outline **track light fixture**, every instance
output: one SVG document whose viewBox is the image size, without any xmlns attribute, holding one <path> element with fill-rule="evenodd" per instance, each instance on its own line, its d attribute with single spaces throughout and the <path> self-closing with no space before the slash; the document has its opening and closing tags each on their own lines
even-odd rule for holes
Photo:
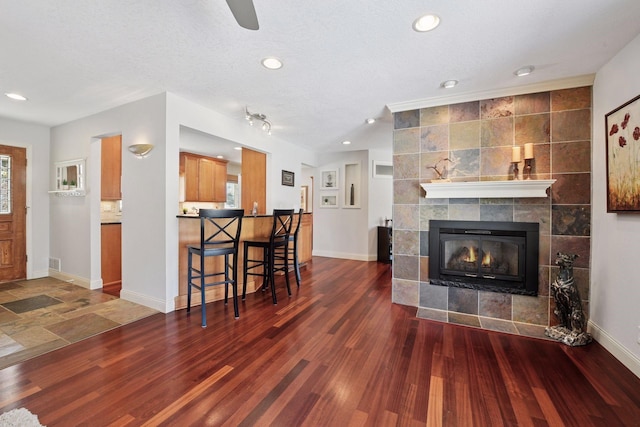
<svg viewBox="0 0 640 427">
<path fill-rule="evenodd" d="M 250 113 L 247 107 L 245 107 L 245 115 L 246 121 L 247 119 L 252 127 L 255 121 L 263 122 L 261 127 L 263 131 L 267 132 L 268 135 L 271 135 L 271 123 L 267 119 L 266 115 L 258 113 Z"/>
</svg>

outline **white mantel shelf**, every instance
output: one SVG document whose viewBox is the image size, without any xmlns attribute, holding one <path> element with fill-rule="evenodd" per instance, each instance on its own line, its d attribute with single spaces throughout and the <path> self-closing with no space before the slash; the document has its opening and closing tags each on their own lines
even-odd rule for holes
<svg viewBox="0 0 640 427">
<path fill-rule="evenodd" d="M 422 183 L 420 184 L 426 192 L 425 198 L 531 198 L 543 198 L 547 197 L 547 189 L 557 180 L 554 179 L 550 180 L 521 180 L 499 181 L 457 182 L 440 182 Z"/>
</svg>

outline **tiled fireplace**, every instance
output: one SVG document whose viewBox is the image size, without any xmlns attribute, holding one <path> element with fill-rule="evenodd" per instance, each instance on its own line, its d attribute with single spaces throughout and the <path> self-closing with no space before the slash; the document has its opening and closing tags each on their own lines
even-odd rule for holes
<svg viewBox="0 0 640 427">
<path fill-rule="evenodd" d="M 579 254 L 573 272 L 588 314 L 589 283 L 591 180 L 591 87 L 577 88 L 505 97 L 394 113 L 394 231 L 393 302 L 418 307 L 418 317 L 542 337 L 545 326 L 556 324 L 549 292 L 550 283 L 557 274 L 552 255 L 559 251 Z M 438 286 L 429 283 L 429 232 L 429 220 L 535 222 L 539 224 L 538 295 L 534 296 L 491 292 L 475 289 Z M 446 158 L 451 181 L 501 181 L 511 179 L 511 164 L 512 146 L 523 147 L 525 143 L 534 143 L 533 179 L 555 179 L 548 197 L 522 198 L 456 198 L 426 199 L 421 184 L 437 177 L 433 167 Z"/>
</svg>

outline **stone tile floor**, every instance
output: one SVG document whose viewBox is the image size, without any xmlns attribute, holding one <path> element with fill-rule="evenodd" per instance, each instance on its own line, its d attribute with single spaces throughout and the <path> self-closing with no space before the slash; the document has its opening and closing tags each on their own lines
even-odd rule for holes
<svg viewBox="0 0 640 427">
<path fill-rule="evenodd" d="M 415 317 L 431 320 L 473 327 L 535 338 L 550 340 L 545 334 L 545 326 L 530 324 L 498 319 L 460 313 L 449 312 L 440 310 L 419 307 Z"/>
<path fill-rule="evenodd" d="M 54 278 L 49 277 L 38 279 L 0 283 L 0 369 L 103 332 L 157 313 L 157 311 L 104 293 L 99 290 L 91 290 Z"/>
</svg>

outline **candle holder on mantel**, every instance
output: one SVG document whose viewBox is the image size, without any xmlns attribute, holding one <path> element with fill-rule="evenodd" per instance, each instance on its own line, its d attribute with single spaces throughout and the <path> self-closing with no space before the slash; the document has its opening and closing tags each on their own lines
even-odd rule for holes
<svg viewBox="0 0 640 427">
<path fill-rule="evenodd" d="M 523 175 L 525 180 L 530 180 L 531 178 L 532 164 L 533 157 L 534 159 L 533 152 L 533 144 L 531 143 L 526 143 L 525 146 L 525 159 L 524 161 L 525 163 Z"/>
<path fill-rule="evenodd" d="M 513 172 L 513 180 L 520 180 L 519 173 L 518 165 L 521 160 L 520 146 L 514 146 L 516 147 L 512 147 L 512 154 Z"/>
</svg>

